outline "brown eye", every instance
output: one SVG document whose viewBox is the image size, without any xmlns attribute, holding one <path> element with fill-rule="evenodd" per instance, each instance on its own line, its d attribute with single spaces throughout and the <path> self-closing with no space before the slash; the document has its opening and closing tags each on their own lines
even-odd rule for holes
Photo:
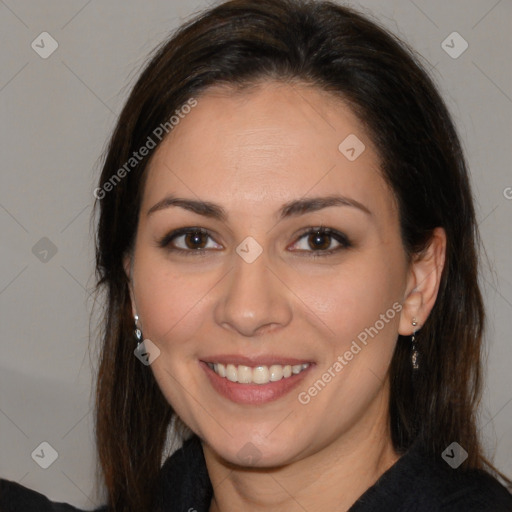
<svg viewBox="0 0 512 512">
<path fill-rule="evenodd" d="M 158 246 L 167 250 L 187 254 L 203 254 L 210 249 L 222 249 L 221 245 L 215 243 L 212 237 L 205 229 L 192 227 L 188 228 L 181 228 L 170 233 L 158 242 Z"/>
<path fill-rule="evenodd" d="M 312 256 L 326 256 L 348 248 L 352 246 L 347 236 L 340 232 L 329 228 L 318 227 L 316 228 L 308 229 L 299 239 L 294 245 L 292 251 L 308 253 Z"/>
<path fill-rule="evenodd" d="M 207 243 L 208 235 L 204 233 L 199 231 L 190 232 L 184 235 L 184 241 L 187 248 L 192 249 L 203 249 Z"/>
<path fill-rule="evenodd" d="M 317 232 L 309 235 L 308 240 L 309 246 L 314 250 L 328 250 L 331 244 L 332 240 L 332 236 L 328 234 L 321 232 Z"/>
</svg>

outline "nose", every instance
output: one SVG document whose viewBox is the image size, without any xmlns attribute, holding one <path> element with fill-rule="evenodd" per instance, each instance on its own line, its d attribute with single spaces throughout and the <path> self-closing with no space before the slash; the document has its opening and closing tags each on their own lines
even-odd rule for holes
<svg viewBox="0 0 512 512">
<path fill-rule="evenodd" d="M 237 255 L 234 256 L 234 267 L 223 282 L 223 289 L 214 312 L 216 322 L 225 329 L 229 329 L 246 337 L 252 337 L 265 334 L 284 327 L 290 323 L 292 317 L 291 300 L 292 294 L 282 281 L 276 274 L 276 270 L 270 267 L 266 257 L 262 254 L 255 262 L 248 263 Z"/>
</svg>

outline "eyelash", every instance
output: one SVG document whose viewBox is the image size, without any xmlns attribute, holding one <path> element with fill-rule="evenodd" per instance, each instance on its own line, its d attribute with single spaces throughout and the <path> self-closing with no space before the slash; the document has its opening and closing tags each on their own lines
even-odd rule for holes
<svg viewBox="0 0 512 512">
<path fill-rule="evenodd" d="M 294 245 L 300 240 L 307 236 L 318 234 L 325 236 L 329 236 L 341 245 L 331 250 L 313 250 L 307 251 L 301 250 L 297 251 L 310 253 L 310 257 L 314 258 L 332 255 L 342 250 L 352 247 L 352 244 L 346 235 L 336 230 L 322 226 L 306 228 L 302 233 L 293 245 Z M 167 248 L 171 252 L 182 254 L 186 256 L 204 256 L 209 249 L 191 249 L 187 250 L 174 247 L 169 247 L 172 241 L 181 236 L 189 234 L 199 234 L 212 238 L 206 229 L 198 227 L 181 228 L 171 232 L 158 241 L 158 246 L 163 249 Z"/>
</svg>

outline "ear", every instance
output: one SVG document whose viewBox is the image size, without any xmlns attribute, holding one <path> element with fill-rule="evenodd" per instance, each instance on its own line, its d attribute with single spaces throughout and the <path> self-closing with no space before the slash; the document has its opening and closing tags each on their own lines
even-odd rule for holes
<svg viewBox="0 0 512 512">
<path fill-rule="evenodd" d="M 410 335 L 424 324 L 430 313 L 435 303 L 440 285 L 441 277 L 445 262 L 446 244 L 446 234 L 443 228 L 438 227 L 434 230 L 428 247 L 414 258 L 410 266 L 405 297 L 403 303 L 398 332 L 402 335 L 406 336 Z M 412 325 L 413 321 L 417 322 L 417 327 Z"/>
<path fill-rule="evenodd" d="M 135 305 L 133 285 L 133 255 L 128 254 L 123 257 L 123 265 L 125 273 L 128 279 L 130 296 L 132 308 L 132 315 L 134 316 L 137 314 Z"/>
</svg>

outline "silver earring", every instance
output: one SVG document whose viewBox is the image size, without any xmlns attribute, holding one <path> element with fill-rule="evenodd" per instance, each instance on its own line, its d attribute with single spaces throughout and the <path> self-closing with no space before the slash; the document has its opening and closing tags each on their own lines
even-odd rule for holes
<svg viewBox="0 0 512 512">
<path fill-rule="evenodd" d="M 139 319 L 138 315 L 135 315 L 134 317 L 135 325 L 135 329 L 134 331 L 135 337 L 137 341 L 137 347 L 139 347 L 139 346 L 142 341 L 142 332 L 138 325 Z"/>
<path fill-rule="evenodd" d="M 411 359 L 412 365 L 413 370 L 418 370 L 419 366 L 419 353 L 417 349 L 416 342 L 416 334 L 417 330 L 415 328 L 414 330 L 411 337 L 412 351 Z M 415 318 L 413 318 L 411 324 L 412 322 L 412 326 L 416 328 L 418 324 Z"/>
</svg>

